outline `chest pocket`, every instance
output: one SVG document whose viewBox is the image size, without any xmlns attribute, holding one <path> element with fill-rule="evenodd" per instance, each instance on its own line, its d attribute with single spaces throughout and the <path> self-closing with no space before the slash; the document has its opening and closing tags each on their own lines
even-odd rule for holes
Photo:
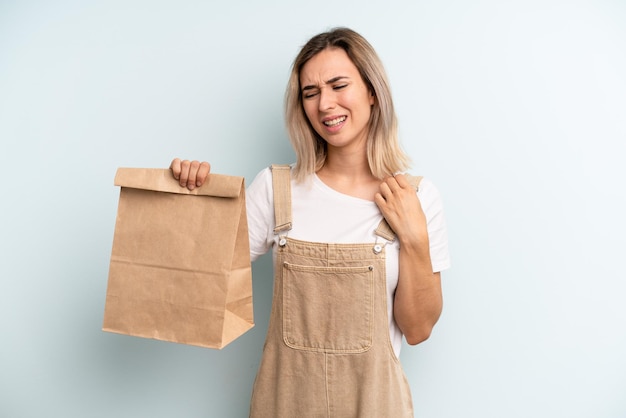
<svg viewBox="0 0 626 418">
<path fill-rule="evenodd" d="M 336 353 L 357 353 L 366 351 L 372 346 L 375 289 L 374 274 L 374 266 L 346 267 L 327 267 L 298 265 L 285 262 L 282 266 L 283 304 L 283 338 L 286 345 L 295 349 Z"/>
</svg>

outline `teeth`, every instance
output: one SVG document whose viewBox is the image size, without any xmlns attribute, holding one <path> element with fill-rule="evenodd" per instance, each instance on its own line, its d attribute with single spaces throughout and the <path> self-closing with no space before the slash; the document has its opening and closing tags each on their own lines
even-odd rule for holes
<svg viewBox="0 0 626 418">
<path fill-rule="evenodd" d="M 324 122 L 325 125 L 330 127 L 335 126 L 341 123 L 346 120 L 346 116 L 342 116 L 335 119 L 327 121 Z"/>
</svg>

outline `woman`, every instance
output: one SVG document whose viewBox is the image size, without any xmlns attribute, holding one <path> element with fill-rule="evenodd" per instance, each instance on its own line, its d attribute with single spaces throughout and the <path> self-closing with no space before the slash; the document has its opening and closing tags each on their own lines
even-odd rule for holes
<svg viewBox="0 0 626 418">
<path fill-rule="evenodd" d="M 449 266 L 446 231 L 439 194 L 430 181 L 422 180 L 417 193 L 411 178 L 398 173 L 407 169 L 408 159 L 398 145 L 396 119 L 386 75 L 377 54 L 365 39 L 350 29 L 340 28 L 318 35 L 309 40 L 294 61 L 286 96 L 286 122 L 297 160 L 293 167 L 273 167 L 262 171 L 247 189 L 246 196 L 252 260 L 273 248 L 275 277 L 272 313 L 260 368 L 255 382 L 251 406 L 251 417 L 413 417 L 410 391 L 398 359 L 403 334 L 409 344 L 417 344 L 428 338 L 442 310 L 440 271 Z M 171 172 L 183 187 L 191 189 L 202 185 L 211 169 L 207 162 L 173 160 Z"/>
</svg>

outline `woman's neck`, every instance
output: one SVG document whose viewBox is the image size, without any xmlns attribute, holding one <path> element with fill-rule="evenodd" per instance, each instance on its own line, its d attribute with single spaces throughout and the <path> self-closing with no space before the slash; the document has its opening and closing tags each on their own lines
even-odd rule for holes
<svg viewBox="0 0 626 418">
<path fill-rule="evenodd" d="M 328 147 L 327 154 L 324 165 L 319 171 L 324 175 L 328 175 L 358 179 L 367 179 L 372 176 L 368 161 L 367 154 L 365 149 L 354 150 L 350 150 L 343 148 L 336 149 L 332 147 Z"/>
<path fill-rule="evenodd" d="M 370 170 L 366 155 L 348 155 L 336 153 L 329 153 L 322 168 L 317 173 L 320 180 L 333 189 L 341 193 L 367 200 L 373 200 L 375 194 L 379 188 L 380 180 L 374 177 Z"/>
</svg>

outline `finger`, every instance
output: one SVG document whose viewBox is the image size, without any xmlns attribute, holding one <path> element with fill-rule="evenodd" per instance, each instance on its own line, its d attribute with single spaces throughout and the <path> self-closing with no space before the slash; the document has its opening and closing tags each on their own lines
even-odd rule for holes
<svg viewBox="0 0 626 418">
<path fill-rule="evenodd" d="M 404 174 L 398 174 L 394 176 L 394 178 L 397 183 L 401 188 L 405 188 L 410 187 L 410 184 Z"/>
<path fill-rule="evenodd" d="M 189 190 L 193 190 L 196 186 L 197 182 L 197 176 L 200 165 L 199 161 L 195 160 L 191 162 L 189 170 L 189 174 L 187 182 L 187 187 Z"/>
<path fill-rule="evenodd" d="M 402 180 L 407 180 L 400 173 L 399 175 L 393 176 L 386 179 L 386 181 L 392 192 L 396 193 L 402 190 L 403 188 L 402 184 L 407 182 Z"/>
<path fill-rule="evenodd" d="M 203 185 L 208 177 L 208 175 L 210 172 L 210 165 L 208 162 L 204 161 L 202 162 L 201 162 L 197 173 L 196 180 L 196 185 L 199 187 Z"/>
<path fill-rule="evenodd" d="M 391 191 L 387 183 L 386 184 L 386 180 L 385 180 L 379 184 L 379 193 L 383 199 L 384 199 L 391 194 Z"/>
<path fill-rule="evenodd" d="M 374 196 L 374 201 L 381 211 L 381 213 L 386 205 L 386 201 L 382 194 L 380 193 L 376 193 Z"/>
<path fill-rule="evenodd" d="M 182 161 L 181 162 L 181 169 L 179 179 L 179 183 L 181 187 L 187 187 L 189 176 L 189 174 L 191 163 L 189 160 L 184 160 Z"/>
<path fill-rule="evenodd" d="M 178 158 L 174 158 L 171 163 L 169 168 L 172 172 L 174 178 L 178 180 L 180 178 L 181 168 L 181 160 Z"/>
</svg>

